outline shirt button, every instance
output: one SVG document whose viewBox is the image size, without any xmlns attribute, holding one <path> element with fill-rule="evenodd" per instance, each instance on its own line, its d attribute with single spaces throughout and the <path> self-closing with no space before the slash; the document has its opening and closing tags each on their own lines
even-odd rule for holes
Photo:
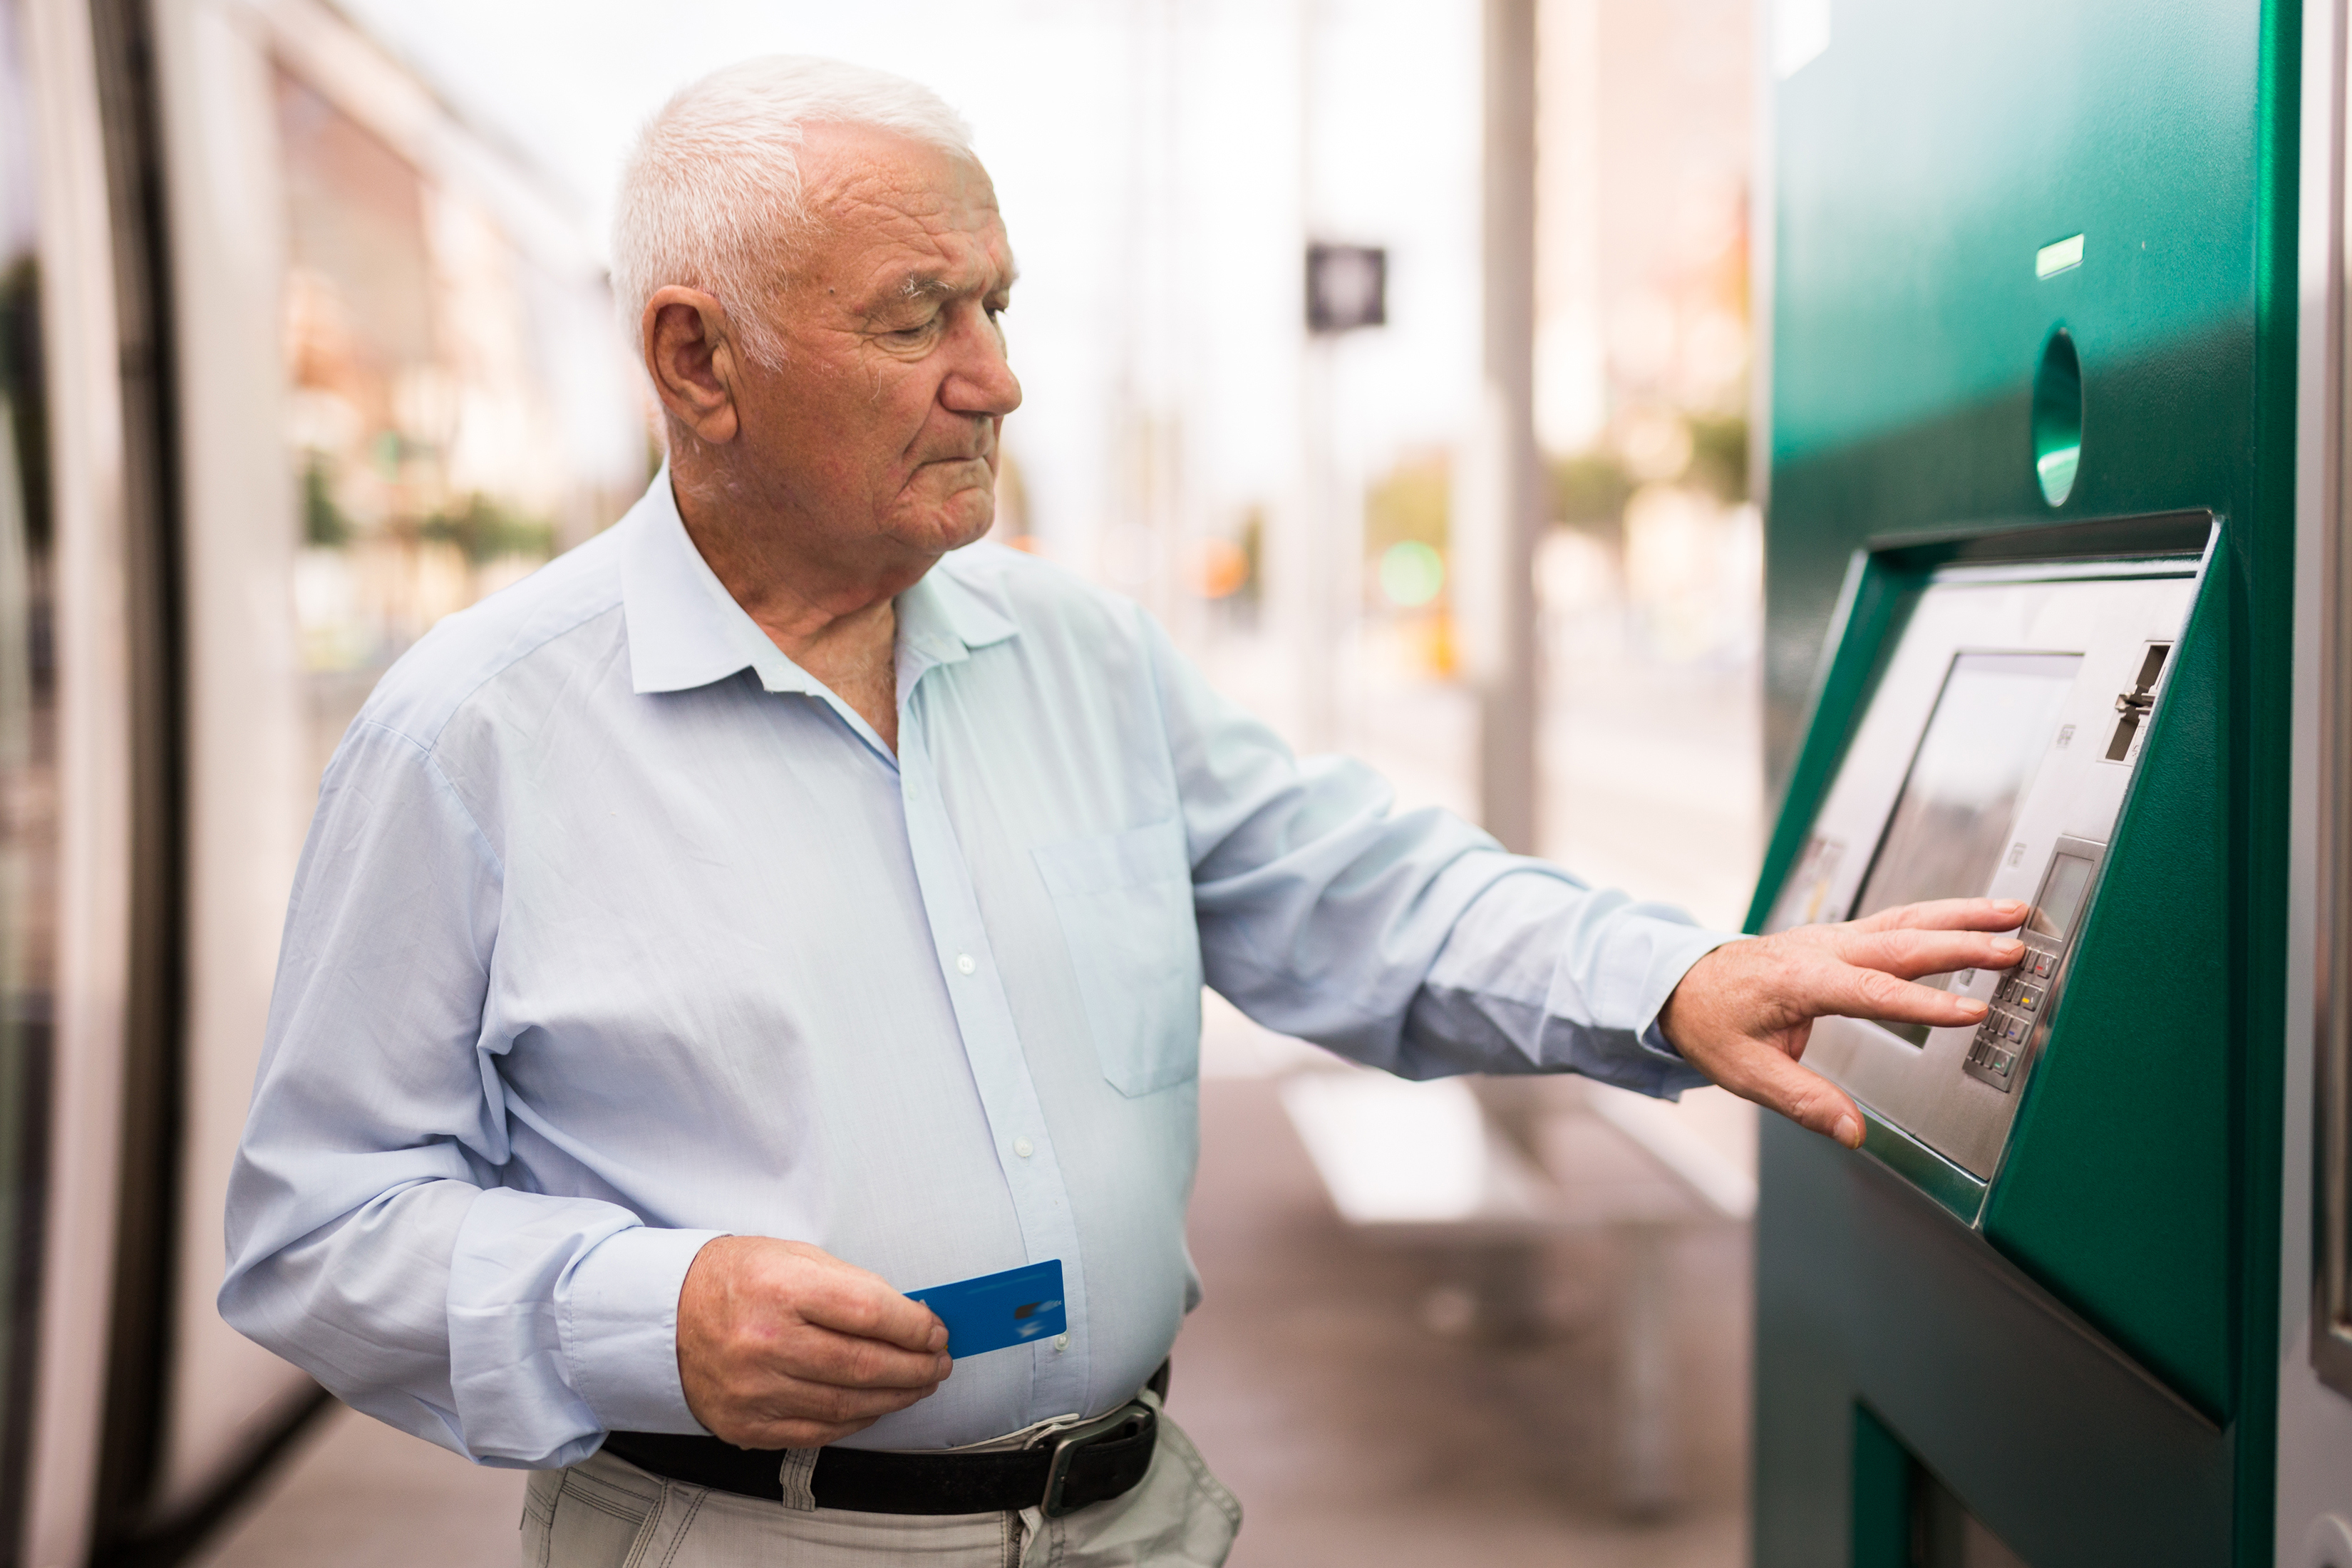
<svg viewBox="0 0 2352 1568">
<path fill-rule="evenodd" d="M 1069 1344 L 1069 1336 L 1066 1332 L 1057 1337 L 1055 1342 L 1055 1347 L 1057 1352 L 1066 1351 Z"/>
<path fill-rule="evenodd" d="M 1014 1140 L 1013 1148 L 1016 1154 L 1024 1159 L 1030 1157 L 1034 1152 L 1034 1145 L 1028 1138 L 1024 1137 Z"/>
<path fill-rule="evenodd" d="M 967 953 L 958 955 L 955 961 L 956 967 L 961 973 L 970 975 L 976 972 L 977 964 L 973 957 Z"/>
</svg>

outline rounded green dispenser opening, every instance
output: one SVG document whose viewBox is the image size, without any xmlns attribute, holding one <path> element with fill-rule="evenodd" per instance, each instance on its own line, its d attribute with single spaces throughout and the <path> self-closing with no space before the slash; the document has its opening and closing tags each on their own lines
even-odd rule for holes
<svg viewBox="0 0 2352 1568">
<path fill-rule="evenodd" d="M 2083 431 L 2082 377 L 2077 352 L 2070 333 L 2063 327 L 2053 330 L 2044 346 L 2033 382 L 2032 413 L 2032 434 L 2035 469 L 2042 494 L 2052 507 L 2062 506 L 2072 493 L 2078 471 Z"/>
</svg>

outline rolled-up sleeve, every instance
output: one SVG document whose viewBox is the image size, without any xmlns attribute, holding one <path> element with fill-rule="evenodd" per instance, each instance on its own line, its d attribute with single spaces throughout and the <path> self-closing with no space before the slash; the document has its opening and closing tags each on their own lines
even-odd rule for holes
<svg viewBox="0 0 2352 1568">
<path fill-rule="evenodd" d="M 362 721 L 331 766 L 297 878 L 254 1100 L 231 1180 L 226 1218 L 228 1266 L 218 1305 L 232 1326 L 309 1371 L 348 1405 L 487 1464 L 537 1468 L 571 1464 L 593 1451 L 609 1427 L 693 1431 L 675 1363 L 675 1302 L 696 1250 L 716 1232 L 652 1229 L 615 1203 L 506 1190 L 499 1179 L 509 1160 L 507 1110 L 482 1014 L 497 946 L 502 879 L 499 856 L 427 751 L 400 732 Z"/>
<path fill-rule="evenodd" d="M 1269 729 L 1215 691 L 1147 624 L 1193 866 L 1194 898 L 1206 983 L 1262 1025 L 1409 1078 L 1568 1070 L 1669 1099 L 1706 1081 L 1657 1031 L 1657 1016 L 1683 975 L 1702 955 L 1737 936 L 1697 927 L 1682 911 L 1589 887 L 1549 863 L 1508 853 L 1480 829 L 1436 809 L 1393 813 L 1391 789 L 1368 768 L 1342 758 L 1297 759 Z"/>
</svg>

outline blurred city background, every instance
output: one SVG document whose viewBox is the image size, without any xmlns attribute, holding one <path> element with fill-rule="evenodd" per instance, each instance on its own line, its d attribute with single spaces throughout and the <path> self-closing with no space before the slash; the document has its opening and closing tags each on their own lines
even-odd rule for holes
<svg viewBox="0 0 2352 1568">
<path fill-rule="evenodd" d="M 1023 272 L 1007 327 L 1027 401 L 1007 425 L 995 536 L 1144 602 L 1221 686 L 1308 751 L 1349 750 L 1387 773 L 1402 803 L 1482 814 L 1476 614 L 1462 595 L 1482 405 L 1482 16 L 1479 0 L 709 0 L 656 8 L 614 0 L 205 0 L 184 20 L 209 65 L 220 204 L 255 225 L 238 289 L 277 325 L 288 544 L 253 552 L 247 582 L 285 595 L 284 681 L 239 697 L 281 717 L 272 777 L 241 807 L 283 819 L 252 897 L 289 867 L 320 767 L 376 676 L 438 617 L 504 585 L 617 518 L 659 458 L 652 422 L 601 277 L 611 183 L 636 126 L 686 80 L 757 52 L 832 54 L 922 79 L 966 114 L 995 183 Z M 1744 1559 L 1751 1117 L 1712 1089 L 1667 1110 L 1573 1084 L 1392 1086 L 1261 1031 L 1211 998 L 1193 1247 L 1210 1293 L 1176 1349 L 1172 1407 L 1248 1510 L 1236 1563 L 1731 1563 Z M 1540 0 L 1535 27 L 1533 402 L 1542 527 L 1531 553 L 1536 679 L 1516 719 L 1536 738 L 1532 846 L 1580 874 L 1736 930 L 1759 856 L 1760 515 L 1749 491 L 1749 183 L 1758 46 L 1750 0 Z M 209 1552 L 219 1565 L 507 1562 L 521 1486 L 337 1409 L 312 1425 Z M 1310 331 L 1302 279 L 1310 245 L 1334 250 L 1339 305 L 1381 304 L 1377 323 Z M 241 1091 L 195 1113 L 197 1143 L 233 1136 Z M 217 1180 L 189 1197 L 190 1234 L 217 1233 Z M 194 1390 L 184 1409 L 251 1409 Z"/>
</svg>

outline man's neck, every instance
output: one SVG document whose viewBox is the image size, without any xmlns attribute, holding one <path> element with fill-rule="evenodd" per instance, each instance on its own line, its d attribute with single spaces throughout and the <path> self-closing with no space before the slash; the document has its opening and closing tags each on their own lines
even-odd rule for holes
<svg viewBox="0 0 2352 1568">
<path fill-rule="evenodd" d="M 895 756 L 897 750 L 898 728 L 894 601 L 886 599 L 866 610 L 831 621 L 818 635 L 793 637 L 751 611 L 753 620 L 787 656 L 859 713 Z"/>
<path fill-rule="evenodd" d="M 690 540 L 728 592 L 778 648 L 862 716 L 895 755 L 897 747 L 896 595 L 910 585 L 904 564 L 894 572 L 846 573 L 835 563 L 806 560 L 793 551 L 786 529 L 750 526 L 724 500 L 678 485 L 673 491 Z"/>
</svg>

